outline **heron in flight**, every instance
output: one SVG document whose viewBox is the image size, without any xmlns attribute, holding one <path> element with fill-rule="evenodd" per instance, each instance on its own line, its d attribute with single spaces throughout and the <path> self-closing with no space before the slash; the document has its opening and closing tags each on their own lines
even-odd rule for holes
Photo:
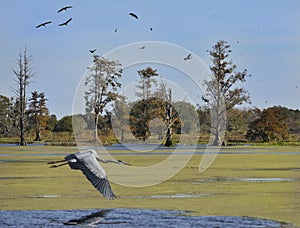
<svg viewBox="0 0 300 228">
<path fill-rule="evenodd" d="M 138 16 L 134 13 L 130 12 L 132 13 L 129 13 L 130 16 L 136 19 L 138 19 Z"/>
<path fill-rule="evenodd" d="M 59 24 L 59 26 L 64 26 L 68 25 L 68 23 L 73 19 L 71 18 L 69 19 L 63 23 Z"/>
<path fill-rule="evenodd" d="M 191 53 L 190 53 L 185 57 L 184 58 L 185 62 L 186 61 L 191 59 Z"/>
<path fill-rule="evenodd" d="M 43 23 L 42 23 L 36 26 L 35 28 L 38 28 L 44 26 L 42 27 L 46 27 L 46 25 L 52 23 L 52 21 L 48 21 Z"/>
<path fill-rule="evenodd" d="M 66 6 L 61 8 L 56 12 L 59 13 L 63 11 L 68 11 L 66 10 L 74 7 L 71 6 Z"/>
<path fill-rule="evenodd" d="M 48 162 L 47 164 L 53 164 L 48 168 L 57 168 L 68 164 L 71 169 L 77 170 L 81 170 L 86 177 L 92 184 L 102 195 L 108 199 L 112 199 L 116 198 L 116 197 L 112 190 L 105 171 L 100 165 L 98 161 L 105 163 L 113 163 L 126 165 L 131 166 L 131 165 L 123 161 L 119 160 L 105 160 L 99 157 L 96 151 L 91 149 L 84 151 L 80 151 L 76 153 L 72 154 L 66 156 L 64 160 Z"/>
</svg>

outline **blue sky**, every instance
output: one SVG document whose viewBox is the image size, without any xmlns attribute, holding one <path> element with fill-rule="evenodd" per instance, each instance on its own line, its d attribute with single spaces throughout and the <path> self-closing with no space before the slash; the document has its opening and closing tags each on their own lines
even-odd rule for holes
<svg viewBox="0 0 300 228">
<path fill-rule="evenodd" d="M 52 114 L 56 114 L 59 118 L 72 113 L 72 104 L 76 89 L 87 68 L 91 63 L 90 49 L 97 48 L 97 53 L 101 55 L 120 46 L 136 42 L 147 41 L 159 41 L 172 43 L 189 50 L 200 57 L 210 67 L 211 62 L 207 51 L 219 40 L 225 40 L 231 45 L 232 53 L 230 57 L 240 70 L 247 69 L 252 76 L 243 86 L 249 91 L 253 106 L 263 108 L 275 105 L 280 105 L 295 109 L 300 108 L 300 77 L 299 73 L 300 51 L 300 1 L 294 0 L 255 0 L 251 1 L 233 0 L 163 0 L 59 0 L 1 0 L 0 6 L 0 94 L 10 97 L 14 95 L 10 88 L 14 86 L 14 75 L 12 70 L 15 66 L 15 60 L 19 53 L 25 46 L 34 59 L 33 65 L 36 75 L 29 87 L 29 91 L 37 90 L 44 93 L 48 99 L 48 106 Z M 53 23 L 44 28 L 35 29 L 36 24 L 49 20 Z M 56 13 L 57 9 L 69 5 L 74 7 L 67 12 Z M 69 25 L 62 28 L 57 25 L 72 17 L 73 19 Z M 131 18 L 128 12 L 134 12 L 139 16 L 138 20 Z"/>
</svg>

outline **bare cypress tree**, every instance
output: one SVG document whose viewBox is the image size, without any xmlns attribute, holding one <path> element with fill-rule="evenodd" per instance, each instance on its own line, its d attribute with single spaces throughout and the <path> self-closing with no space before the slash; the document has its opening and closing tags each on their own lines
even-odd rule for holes
<svg viewBox="0 0 300 228">
<path fill-rule="evenodd" d="M 165 104 L 166 116 L 166 123 L 167 127 L 166 138 L 165 146 L 172 146 L 173 142 L 172 141 L 172 127 L 173 121 L 172 98 L 172 92 L 170 88 L 168 89 L 168 93 L 166 93 L 166 100 Z"/>
<path fill-rule="evenodd" d="M 249 76 L 246 69 L 241 72 L 236 71 L 237 66 L 230 60 L 228 58 L 230 51 L 231 53 L 230 46 L 226 41 L 220 40 L 213 47 L 209 54 L 212 58 L 213 66 L 209 67 L 212 73 L 211 80 L 205 80 L 204 84 L 206 87 L 206 93 L 202 98 L 205 102 L 209 104 L 211 108 L 211 115 L 212 119 L 211 127 L 212 133 L 214 136 L 214 145 L 221 145 L 221 132 L 224 132 L 226 127 L 225 118 L 226 120 L 226 111 L 231 109 L 237 105 L 241 105 L 245 102 L 250 102 L 250 97 L 246 90 L 242 87 L 238 87 L 237 83 L 241 83 L 246 81 L 246 77 Z"/>
<path fill-rule="evenodd" d="M 95 129 L 94 134 L 94 142 L 98 142 L 98 132 L 97 127 L 98 123 L 99 115 L 102 114 L 107 104 L 117 99 L 118 94 L 117 89 L 121 87 L 121 83 L 118 82 L 118 80 L 121 76 L 122 71 L 120 62 L 115 61 L 111 61 L 97 55 L 93 55 L 93 65 L 87 69 L 91 72 L 89 73 L 85 80 L 85 86 L 88 87 L 85 93 L 86 107 L 86 113 L 94 113 L 94 125 Z"/>
<path fill-rule="evenodd" d="M 30 82 L 30 79 L 35 75 L 32 71 L 32 56 L 28 56 L 26 48 L 25 48 L 23 52 L 23 54 L 21 50 L 19 56 L 16 61 L 16 68 L 12 69 L 16 77 L 15 81 L 17 82 L 17 86 L 13 90 L 16 94 L 19 106 L 18 115 L 19 119 L 19 123 L 20 141 L 19 145 L 23 146 L 27 144 L 25 140 L 25 124 L 26 118 L 25 114 L 26 110 L 26 89 Z"/>
</svg>

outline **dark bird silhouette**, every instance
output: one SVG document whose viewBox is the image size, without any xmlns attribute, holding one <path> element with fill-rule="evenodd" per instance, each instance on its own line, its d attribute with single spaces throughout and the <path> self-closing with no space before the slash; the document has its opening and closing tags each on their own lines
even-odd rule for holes
<svg viewBox="0 0 300 228">
<path fill-rule="evenodd" d="M 97 50 L 95 49 L 89 51 L 91 52 L 89 53 L 93 53 Z"/>
<path fill-rule="evenodd" d="M 203 96 L 202 95 L 202 100 L 207 103 L 209 103 L 209 100 Z"/>
<path fill-rule="evenodd" d="M 191 53 L 190 53 L 183 59 L 186 61 L 191 59 Z"/>
<path fill-rule="evenodd" d="M 119 30 L 115 29 L 114 32 L 117 32 Z"/>
<path fill-rule="evenodd" d="M 150 27 L 150 31 L 153 31 L 153 29 L 154 28 Z"/>
<path fill-rule="evenodd" d="M 42 23 L 36 26 L 35 28 L 44 27 L 46 27 L 46 25 L 52 23 L 52 21 L 48 21 L 43 23 Z"/>
<path fill-rule="evenodd" d="M 69 19 L 63 23 L 59 24 L 59 26 L 64 26 L 68 25 L 68 23 L 73 19 L 71 18 Z"/>
<path fill-rule="evenodd" d="M 68 11 L 66 10 L 74 7 L 71 6 L 66 6 L 61 8 L 56 12 L 58 13 L 64 11 Z"/>
<path fill-rule="evenodd" d="M 57 168 L 65 165 L 69 165 L 71 169 L 80 170 L 92 184 L 102 195 L 108 199 L 112 199 L 116 198 L 116 197 L 112 190 L 106 174 L 104 169 L 99 165 L 98 161 L 105 163 L 113 163 L 127 165 L 131 166 L 131 165 L 120 160 L 105 160 L 99 157 L 96 151 L 91 149 L 84 151 L 80 151 L 76 153 L 68 155 L 64 158 L 64 160 L 49 162 L 46 164 L 54 164 L 48 168 Z"/>
<path fill-rule="evenodd" d="M 131 12 L 130 14 L 129 12 L 129 15 L 136 19 L 138 19 L 138 16 L 135 14 Z"/>
<path fill-rule="evenodd" d="M 89 226 L 93 226 L 101 224 L 101 220 L 105 219 L 107 212 L 109 212 L 112 210 L 100 210 L 102 211 L 94 212 L 92 213 L 81 217 L 78 219 L 74 219 L 67 221 L 69 222 L 64 222 L 64 225 L 72 225 Z"/>
</svg>

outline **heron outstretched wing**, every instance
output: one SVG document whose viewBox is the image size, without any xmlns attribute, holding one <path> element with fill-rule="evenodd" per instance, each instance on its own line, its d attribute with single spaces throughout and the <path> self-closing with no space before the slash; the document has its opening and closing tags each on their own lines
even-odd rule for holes
<svg viewBox="0 0 300 228">
<path fill-rule="evenodd" d="M 84 153 L 80 152 L 74 155 L 77 159 L 76 169 L 80 169 L 82 172 L 86 177 L 92 184 L 102 195 L 108 199 L 112 199 L 116 198 L 116 197 L 112 190 L 106 174 L 104 170 L 100 165 L 93 154 L 89 153 Z M 71 163 L 73 162 L 69 162 L 71 168 L 72 168 Z"/>
</svg>

